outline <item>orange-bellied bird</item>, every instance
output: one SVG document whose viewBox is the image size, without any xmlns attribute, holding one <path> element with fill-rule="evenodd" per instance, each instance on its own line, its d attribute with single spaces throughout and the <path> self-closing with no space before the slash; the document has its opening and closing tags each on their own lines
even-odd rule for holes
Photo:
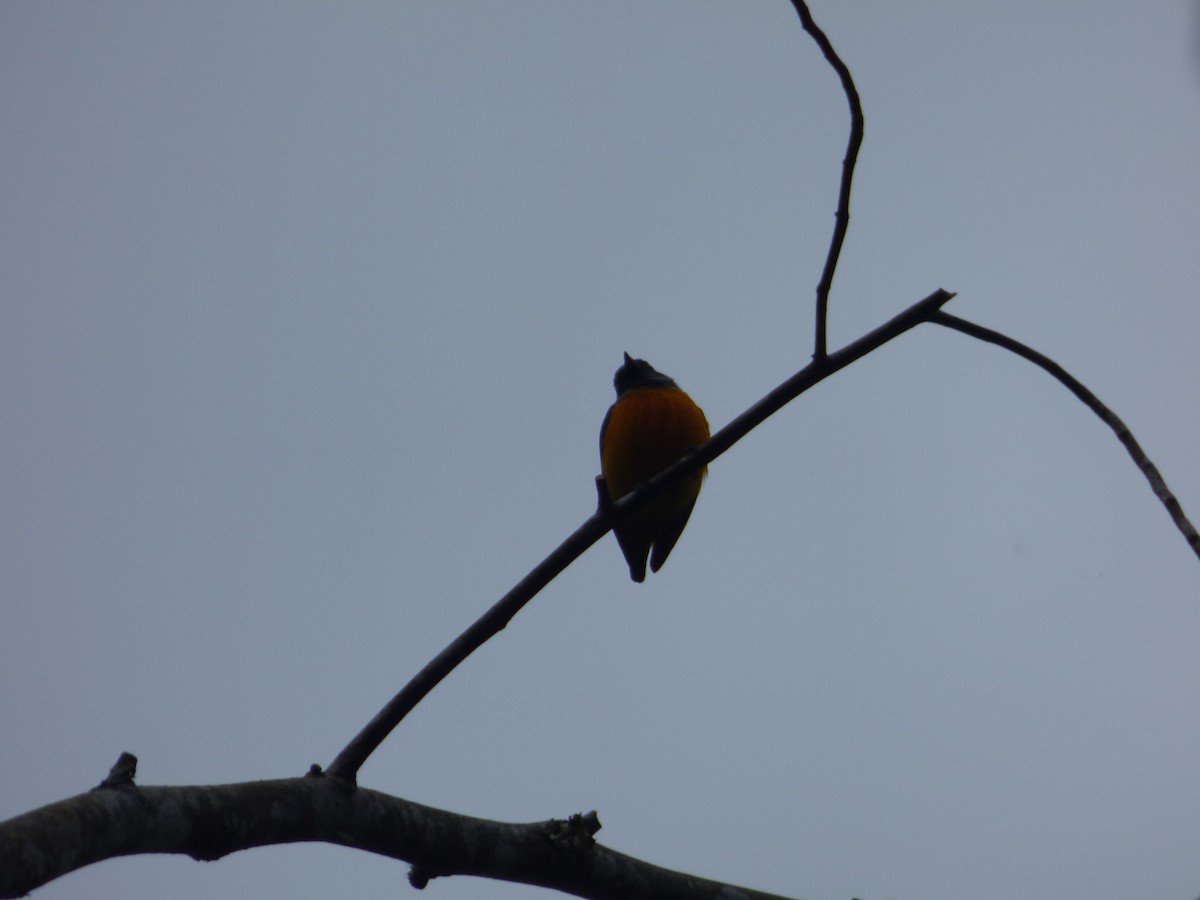
<svg viewBox="0 0 1200 900">
<path fill-rule="evenodd" d="M 600 433 L 601 468 L 610 500 L 616 501 L 684 456 L 688 451 L 704 443 L 711 435 L 704 413 L 670 377 L 654 369 L 649 363 L 624 353 L 624 363 L 613 376 L 617 399 L 607 412 Z M 648 558 L 652 572 L 658 572 L 684 529 L 697 498 L 706 469 L 701 469 L 640 508 L 613 529 L 634 582 L 644 582 Z"/>
</svg>

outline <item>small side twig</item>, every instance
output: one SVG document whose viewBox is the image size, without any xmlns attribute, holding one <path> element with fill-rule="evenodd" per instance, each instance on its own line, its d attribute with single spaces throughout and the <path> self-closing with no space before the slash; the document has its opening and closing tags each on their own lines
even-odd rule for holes
<svg viewBox="0 0 1200 900">
<path fill-rule="evenodd" d="M 849 69 L 837 54 L 827 36 L 816 24 L 804 0 L 792 0 L 805 31 L 809 33 L 839 77 L 850 108 L 851 125 L 846 154 L 843 163 L 835 225 L 821 278 L 816 290 L 816 315 L 814 360 L 824 359 L 827 352 L 827 321 L 829 297 L 840 253 L 848 228 L 850 216 L 849 210 L 852 181 L 857 159 L 864 135 L 864 118 L 860 98 Z"/>
<path fill-rule="evenodd" d="M 930 321 L 1004 348 L 1037 365 L 1057 379 L 1113 430 L 1149 483 L 1154 493 L 1166 508 L 1176 526 L 1196 555 L 1200 558 L 1200 535 L 1185 514 L 1179 502 L 1167 486 L 1161 474 L 1148 457 L 1126 424 L 1085 386 L 1054 361 L 1024 344 L 1001 333 L 940 310 L 931 316 Z"/>
<path fill-rule="evenodd" d="M 122 752 L 116 761 L 110 769 L 108 774 L 94 790 L 130 787 L 134 785 L 138 761 L 136 756 L 128 752 Z"/>
</svg>

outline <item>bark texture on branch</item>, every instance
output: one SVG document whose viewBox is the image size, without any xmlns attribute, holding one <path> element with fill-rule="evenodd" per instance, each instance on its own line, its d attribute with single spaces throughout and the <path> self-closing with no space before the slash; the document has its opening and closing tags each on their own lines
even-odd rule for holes
<svg viewBox="0 0 1200 900">
<path fill-rule="evenodd" d="M 591 838 L 600 825 L 594 813 L 535 823 L 504 823 L 450 813 L 317 774 L 307 777 L 210 786 L 137 787 L 129 780 L 107 781 L 98 788 L 0 823 L 0 898 L 17 898 L 64 874 L 107 858 L 150 853 L 185 854 L 199 860 L 214 860 L 237 851 L 272 844 L 321 841 L 357 848 L 412 863 L 413 886 L 422 886 L 435 876 L 465 874 L 536 885 L 588 898 L 745 898 L 749 900 L 783 900 L 775 896 L 738 888 L 663 869 L 604 848 Z"/>
</svg>

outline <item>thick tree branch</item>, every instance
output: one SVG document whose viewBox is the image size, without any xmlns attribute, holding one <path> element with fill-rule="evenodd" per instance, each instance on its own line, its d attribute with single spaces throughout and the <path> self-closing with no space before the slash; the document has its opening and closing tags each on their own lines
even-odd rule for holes
<svg viewBox="0 0 1200 900">
<path fill-rule="evenodd" d="M 1094 395 L 1091 391 L 1055 362 L 1037 351 L 1001 333 L 939 310 L 930 318 L 933 322 L 1005 348 L 1039 366 L 1061 382 L 1113 430 L 1149 483 L 1153 491 L 1166 508 L 1176 526 L 1196 555 L 1200 558 L 1200 535 L 1185 514 L 1178 500 L 1169 489 L 1157 468 L 1150 460 L 1125 423 Z"/>
<path fill-rule="evenodd" d="M 839 77 L 850 108 L 851 125 L 846 154 L 843 161 L 838 203 L 835 215 L 835 226 L 821 278 L 816 289 L 816 315 L 814 360 L 822 360 L 827 354 L 827 318 L 829 297 L 842 246 L 848 229 L 850 200 L 853 175 L 864 134 L 864 118 L 860 98 L 849 69 L 837 54 L 827 36 L 816 24 L 804 0 L 791 0 L 803 27 L 818 45 L 826 59 Z"/>
<path fill-rule="evenodd" d="M 452 813 L 366 789 L 347 789 L 345 783 L 316 774 L 306 777 L 214 786 L 138 787 L 129 782 L 101 787 L 0 823 L 0 898 L 16 898 L 64 874 L 105 859 L 151 853 L 185 854 L 199 860 L 214 860 L 237 851 L 265 845 L 311 841 L 340 844 L 412 863 L 411 883 L 421 888 L 431 877 L 465 874 L 540 886 L 587 898 L 706 900 L 719 897 L 752 900 L 785 900 L 776 896 L 709 881 L 648 864 L 598 845 L 590 836 L 600 827 L 594 813 L 562 820 L 523 824 L 495 822 Z"/>
<path fill-rule="evenodd" d="M 352 784 L 363 763 L 413 708 L 462 661 L 500 630 L 547 584 L 622 519 L 688 475 L 717 458 L 758 425 L 809 388 L 929 318 L 955 295 L 940 289 L 853 343 L 806 366 L 712 436 L 707 443 L 613 505 L 605 504 L 495 604 L 423 668 L 335 758 L 328 768 L 328 775 Z"/>
</svg>

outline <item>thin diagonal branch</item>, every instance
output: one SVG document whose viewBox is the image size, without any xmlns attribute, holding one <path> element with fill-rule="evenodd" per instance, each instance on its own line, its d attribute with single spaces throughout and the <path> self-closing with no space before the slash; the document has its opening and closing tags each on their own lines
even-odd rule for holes
<svg viewBox="0 0 1200 900">
<path fill-rule="evenodd" d="M 827 351 L 827 326 L 828 304 L 834 276 L 848 228 L 850 216 L 849 208 L 853 175 L 864 134 L 864 119 L 860 98 L 849 69 L 837 54 L 827 36 L 816 24 L 804 0 L 792 0 L 805 31 L 809 33 L 839 77 L 850 108 L 851 125 L 846 154 L 843 161 L 838 203 L 835 219 L 835 226 L 822 274 L 816 290 L 816 315 L 814 360 L 824 359 Z"/>
<path fill-rule="evenodd" d="M 629 494 L 610 505 L 605 504 L 495 604 L 426 665 L 409 683 L 403 687 L 337 756 L 326 771 L 330 777 L 353 783 L 361 766 L 411 710 L 458 665 L 505 626 L 547 584 L 626 516 L 703 466 L 717 458 L 758 425 L 809 388 L 915 326 L 928 320 L 955 295 L 940 289 L 842 349 L 812 361 L 712 436 L 708 442 Z"/>
<path fill-rule="evenodd" d="M 1009 350 L 1042 368 L 1058 380 L 1073 393 L 1107 425 L 1113 430 L 1149 483 L 1154 493 L 1166 508 L 1176 526 L 1196 555 L 1200 558 L 1200 535 L 1185 514 L 1178 500 L 1169 489 L 1157 468 L 1151 461 L 1124 422 L 1093 394 L 1090 390 L 1054 361 L 1029 347 L 1001 333 L 939 310 L 931 316 L 931 321 Z"/>
</svg>

